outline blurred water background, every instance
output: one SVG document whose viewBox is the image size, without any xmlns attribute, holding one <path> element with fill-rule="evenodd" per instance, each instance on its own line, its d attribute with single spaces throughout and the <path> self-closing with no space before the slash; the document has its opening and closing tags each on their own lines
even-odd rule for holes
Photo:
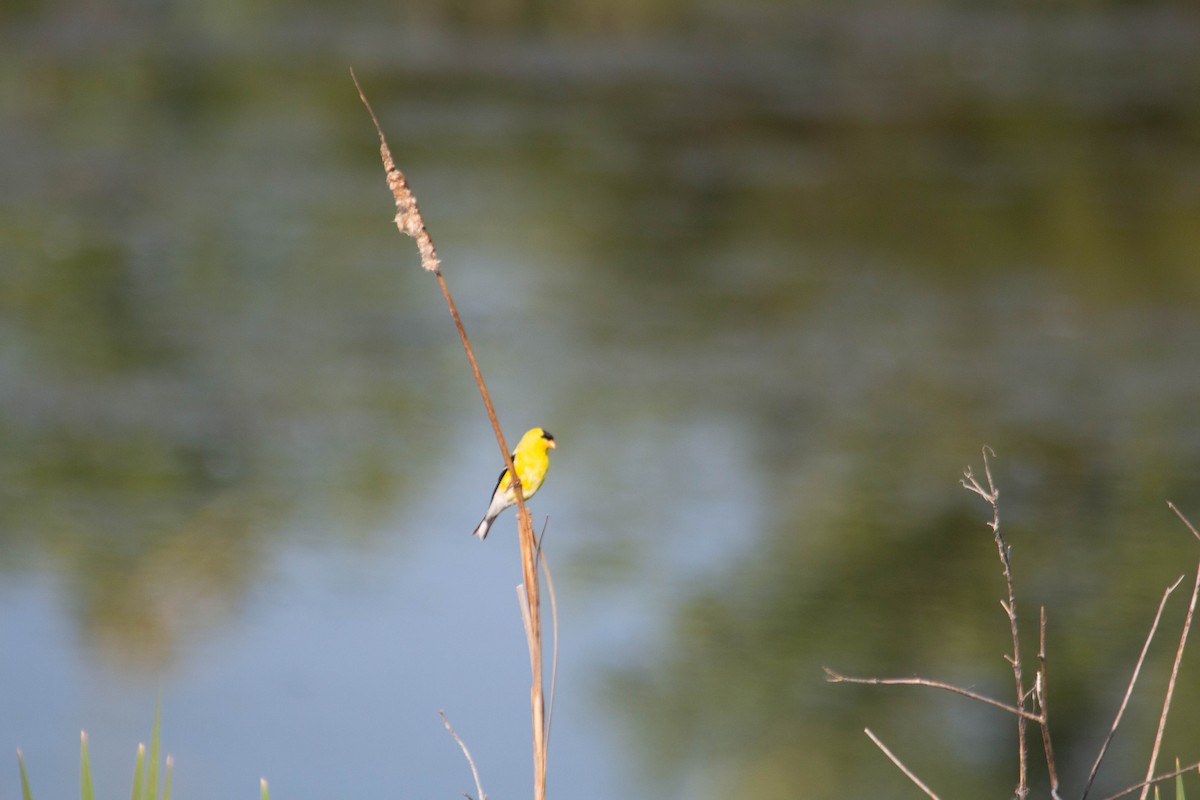
<svg viewBox="0 0 1200 800">
<path fill-rule="evenodd" d="M 1200 15 L 1190 3 L 806 3 L 679 0 L 295 3 L 6 0 L 0 24 L 0 793 L 17 793 L 16 747 L 22 747 L 39 798 L 78 791 L 78 730 L 88 729 L 100 793 L 121 796 L 159 695 L 178 797 L 251 797 L 265 775 L 276 798 L 453 797 L 474 789 L 463 758 L 436 716 L 443 708 L 473 751 L 491 797 L 523 797 L 530 789 L 528 670 L 514 590 L 520 573 L 511 515 L 483 545 L 470 538 L 501 463 L 437 286 L 394 228 L 373 130 L 348 77 L 354 66 L 418 195 L 510 438 L 536 423 L 558 436 L 552 471 L 532 509 L 544 520 L 561 616 L 561 660 L 550 756 L 552 798 L 909 797 L 915 792 L 861 733 L 869 725 L 943 796 L 1009 797 L 1016 775 L 1014 724 L 1002 714 L 930 691 L 826 685 L 820 671 L 941 677 L 1012 702 L 1000 574 L 983 504 L 956 481 L 992 445 L 1028 652 L 1035 652 L 1037 607 L 1046 606 L 1057 758 L 1075 793 L 1103 739 L 1164 586 L 1194 568 L 1200 547 L 1164 505 L 1170 499 L 1200 522 Z M 1106 794 L 1142 774 L 1185 600 L 1172 606 L 1097 788 Z M 1186 659 L 1161 762 L 1200 760 L 1200 687 L 1193 654 Z"/>
</svg>

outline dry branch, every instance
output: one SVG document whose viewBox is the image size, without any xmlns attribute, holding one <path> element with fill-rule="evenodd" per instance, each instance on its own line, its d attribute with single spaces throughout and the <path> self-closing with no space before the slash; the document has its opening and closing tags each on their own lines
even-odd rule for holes
<svg viewBox="0 0 1200 800">
<path fill-rule="evenodd" d="M 868 728 L 863 731 L 872 741 L 897 768 L 901 770 L 909 779 L 929 797 L 933 800 L 940 800 L 940 798 L 888 749 L 876 735 Z"/>
<path fill-rule="evenodd" d="M 1007 544 L 1001 531 L 998 500 L 999 494 L 990 471 L 989 454 L 994 458 L 995 454 L 989 446 L 983 446 L 982 453 L 987 489 L 983 488 L 969 466 L 964 470 L 964 479 L 960 482 L 965 488 L 982 497 L 992 507 L 993 519 L 988 524 L 993 532 L 1003 570 L 1007 591 L 1007 601 L 1002 601 L 1001 605 L 1007 615 L 1012 643 L 1012 657 L 1006 657 L 1013 671 L 1017 706 L 1024 710 L 1027 696 L 1024 686 L 1016 601 L 1011 566 L 1011 549 Z M 1026 717 L 1019 714 L 1017 722 L 1019 762 L 1019 777 L 1015 795 L 1020 800 L 1028 796 L 1028 754 Z"/>
<path fill-rule="evenodd" d="M 1050 733 L 1048 703 L 1048 681 L 1046 647 L 1046 615 L 1044 605 L 1040 610 L 1039 639 L 1039 669 L 1034 689 L 1035 698 L 1040 719 L 1039 724 L 1042 734 L 1052 800 L 1061 800 L 1059 793 L 1059 782 Z"/>
<path fill-rule="evenodd" d="M 848 683 L 868 685 L 901 685 L 922 686 L 951 692 L 994 707 L 1019 717 L 1038 722 L 1041 717 L 1028 711 L 964 688 L 948 683 L 915 676 L 903 678 L 852 677 L 841 674 L 827 667 L 823 667 L 828 683 Z"/>
<path fill-rule="evenodd" d="M 993 531 L 1006 583 L 1007 597 L 1000 603 L 1008 618 L 1013 647 L 1012 655 L 1005 657 L 1012 667 L 1017 691 L 1017 705 L 1011 705 L 955 685 L 914 676 L 904 678 L 848 677 L 825 667 L 826 679 L 830 681 L 872 685 L 914 685 L 950 691 L 1017 716 L 1020 771 L 1015 797 L 1028 797 L 1026 734 L 1027 723 L 1031 721 L 1039 725 L 1042 735 L 1052 800 L 1061 800 L 1060 787 L 1049 724 L 1049 688 L 1046 640 L 1047 619 L 1044 606 L 1040 609 L 1038 667 L 1033 687 L 1027 692 L 1024 688 L 1016 601 L 1011 566 L 1011 551 L 1001 532 L 997 490 L 990 469 L 989 457 L 995 457 L 990 448 L 983 447 L 984 481 L 977 478 L 967 466 L 961 485 L 989 502 L 993 513 L 989 526 Z M 1188 636 L 1200 595 L 1200 568 L 1198 564 L 1193 590 L 1174 659 L 1145 779 L 1105 799 L 1112 800 L 1141 790 L 1141 800 L 1145 800 L 1151 787 L 1160 782 L 1200 768 L 1200 762 L 1155 777 L 1154 772 Z M 1163 594 L 1117 713 L 1088 776 L 1081 799 L 1086 800 L 1128 704 L 1160 622 L 1168 598 L 1184 579 L 1181 575 Z M 931 798 L 935 795 L 867 729 L 866 733 L 894 764 Z M 1200 540 L 1200 533 L 1172 502 L 1169 506 L 1196 538 Z M 1031 701 L 1037 713 L 1028 709 Z"/>
</svg>

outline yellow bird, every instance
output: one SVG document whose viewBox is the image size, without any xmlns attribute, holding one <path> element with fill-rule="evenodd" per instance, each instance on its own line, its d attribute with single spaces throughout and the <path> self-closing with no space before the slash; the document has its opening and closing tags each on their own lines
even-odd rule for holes
<svg viewBox="0 0 1200 800">
<path fill-rule="evenodd" d="M 548 450 L 557 447 L 553 435 L 541 428 L 533 428 L 525 433 L 512 454 L 513 463 L 520 478 L 523 496 L 527 500 L 534 496 L 544 481 L 549 465 Z M 486 513 L 472 535 L 484 540 L 493 522 L 502 511 L 516 504 L 516 498 L 512 486 L 511 476 L 506 466 L 502 471 Z"/>
</svg>

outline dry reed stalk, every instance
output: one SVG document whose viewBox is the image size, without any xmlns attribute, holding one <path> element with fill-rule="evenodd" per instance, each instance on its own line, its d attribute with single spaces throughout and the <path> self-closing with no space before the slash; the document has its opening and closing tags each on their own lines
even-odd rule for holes
<svg viewBox="0 0 1200 800">
<path fill-rule="evenodd" d="M 1166 723 L 1183 654 L 1195 611 L 1198 595 L 1200 595 L 1200 565 L 1198 565 L 1195 583 L 1180 638 L 1164 698 L 1163 704 L 1145 780 L 1149 782 L 1153 777 L 1157 759 L 1160 750 Z M 1139 800 L 1145 800 L 1149 792 L 1150 786 L 1149 783 L 1143 787 Z"/>
<path fill-rule="evenodd" d="M 1193 535 L 1196 539 L 1200 540 L 1200 533 L 1184 515 L 1179 510 L 1172 501 L 1168 501 L 1167 504 L 1169 508 L 1173 511 Z"/>
<path fill-rule="evenodd" d="M 546 746 L 548 747 L 553 718 L 556 689 L 559 639 L 558 634 L 558 613 L 555 589 L 549 565 L 541 545 L 548 522 L 548 518 L 537 543 L 537 554 L 545 579 L 550 602 L 552 626 L 552 656 L 550 690 L 546 719 L 545 734 Z"/>
<path fill-rule="evenodd" d="M 478 800 L 487 800 L 487 796 L 482 787 L 478 771 L 471 755 L 467 747 L 452 726 L 443 710 L 439 710 L 439 714 L 446 729 L 457 743 L 462 751 L 469 765 L 476 785 L 478 796 Z"/>
<path fill-rule="evenodd" d="M 1146 638 L 1116 715 L 1089 774 L 1081 799 L 1086 800 L 1089 792 L 1094 782 L 1103 759 L 1119 725 L 1127 706 L 1154 637 L 1167 601 L 1170 595 L 1181 583 L 1183 575 L 1165 590 Z"/>
<path fill-rule="evenodd" d="M 546 733 L 542 657 L 542 637 L 540 611 L 540 595 L 536 561 L 536 549 L 531 517 L 526 506 L 522 486 L 466 331 L 440 268 L 440 262 L 414 196 L 403 174 L 396 166 L 380 124 L 352 69 L 351 75 L 360 98 L 370 115 L 380 141 L 380 152 L 387 180 L 396 208 L 395 224 L 400 231 L 414 239 L 420 252 L 422 268 L 435 275 L 459 335 L 507 469 L 512 477 L 512 486 L 516 498 L 523 583 L 521 611 L 526 630 L 532 674 L 530 697 L 533 734 L 534 800 L 544 800 L 546 791 Z"/>
</svg>

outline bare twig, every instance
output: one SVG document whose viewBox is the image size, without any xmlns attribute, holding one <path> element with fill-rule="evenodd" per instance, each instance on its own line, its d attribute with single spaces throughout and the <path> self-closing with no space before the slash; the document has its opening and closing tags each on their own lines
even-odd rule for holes
<svg viewBox="0 0 1200 800">
<path fill-rule="evenodd" d="M 1182 575 L 1174 583 L 1165 590 L 1160 602 L 1139 656 L 1125 693 L 1110 729 L 1102 745 L 1087 779 L 1081 800 L 1086 800 L 1096 777 L 1102 761 L 1120 723 L 1143 665 L 1150 645 L 1154 637 L 1167 601 L 1170 595 L 1179 585 L 1183 579 Z M 1140 788 L 1143 784 L 1138 784 L 1126 792 Z"/>
<path fill-rule="evenodd" d="M 998 492 L 995 488 L 990 471 L 990 465 L 988 459 L 990 453 L 993 458 L 996 454 L 990 447 L 985 445 L 982 450 L 986 479 L 988 483 L 988 490 L 984 489 L 975 477 L 970 466 L 964 468 L 964 479 L 959 481 L 965 488 L 978 494 L 990 504 L 994 504 L 998 499 Z"/>
<path fill-rule="evenodd" d="M 919 677 L 899 678 L 866 678 L 845 676 L 827 667 L 823 667 L 828 683 L 849 683 L 869 685 L 904 685 L 921 686 L 948 691 L 994 707 L 1019 717 L 1037 722 L 1042 721 L 1039 716 L 1025 709 L 1016 707 L 961 687 L 942 682 Z"/>
<path fill-rule="evenodd" d="M 863 731 L 884 754 L 898 768 L 919 788 L 932 800 L 940 800 L 940 798 L 893 754 L 868 727 Z"/>
<path fill-rule="evenodd" d="M 987 524 L 993 531 L 1006 582 L 1007 602 L 1000 603 L 1008 618 L 1013 650 L 1011 657 L 1006 657 L 1013 671 L 1017 704 L 1024 711 L 1026 700 L 1026 693 L 1023 682 L 1020 642 L 1015 595 L 1011 567 L 1011 549 L 1007 544 L 1001 531 L 998 500 L 999 491 L 996 487 L 990 470 L 989 455 L 995 457 L 994 451 L 987 445 L 981 449 L 987 486 L 986 491 L 968 466 L 964 471 L 964 479 L 960 482 L 965 488 L 982 497 L 992 507 L 993 519 Z M 1018 800 L 1022 800 L 1028 796 L 1028 762 L 1026 734 L 1027 717 L 1021 714 L 1018 718 L 1019 779 L 1015 794 Z"/>
<path fill-rule="evenodd" d="M 1167 505 L 1179 518 L 1196 538 L 1200 541 L 1200 533 L 1192 524 L 1172 502 L 1168 501 Z"/>
<path fill-rule="evenodd" d="M 1166 691 L 1146 776 L 1146 781 L 1150 781 L 1153 775 L 1161 745 L 1166 723 L 1183 654 L 1195 611 L 1198 595 L 1200 595 L 1200 565 L 1198 565 L 1194 586 Z M 1148 783 L 1142 789 L 1141 800 L 1145 800 L 1149 792 L 1150 787 Z"/>
<path fill-rule="evenodd" d="M 1200 762 L 1196 762 L 1182 768 L 1178 768 L 1170 772 L 1159 775 L 1147 780 L 1135 784 L 1105 798 L 1102 800 L 1116 800 L 1132 793 L 1144 787 L 1153 785 L 1189 772 L 1200 770 Z"/>
<path fill-rule="evenodd" d="M 476 786 L 478 794 L 478 800 L 487 800 L 486 794 L 482 788 L 478 771 L 467 747 L 451 725 L 444 711 L 439 710 L 439 715 L 443 722 L 446 729 L 458 744 L 462 751 L 470 767 Z"/>
<path fill-rule="evenodd" d="M 1041 718 L 1039 724 L 1042 734 L 1052 800 L 1061 800 L 1059 792 L 1059 783 L 1049 727 L 1048 696 L 1048 683 L 1046 649 L 1046 621 L 1045 606 L 1040 608 L 1039 643 L 1039 669 L 1035 686 L 1035 697 Z"/>
<path fill-rule="evenodd" d="M 534 800 L 544 800 L 546 779 L 545 714 L 543 682 L 539 585 L 535 557 L 535 544 L 531 518 L 526 507 L 523 489 L 498 419 L 464 326 L 441 270 L 433 243 L 423 221 L 415 198 L 403 174 L 396 166 L 379 122 L 352 70 L 350 71 L 360 98 L 370 114 L 380 141 L 380 154 L 397 211 L 395 222 L 401 232 L 414 238 L 421 256 L 422 267 L 436 277 L 463 346 L 511 481 L 516 501 L 522 571 L 525 590 L 521 595 L 525 608 L 522 614 L 526 627 L 531 662 L 532 682 L 530 697 L 533 734 Z"/>
</svg>

